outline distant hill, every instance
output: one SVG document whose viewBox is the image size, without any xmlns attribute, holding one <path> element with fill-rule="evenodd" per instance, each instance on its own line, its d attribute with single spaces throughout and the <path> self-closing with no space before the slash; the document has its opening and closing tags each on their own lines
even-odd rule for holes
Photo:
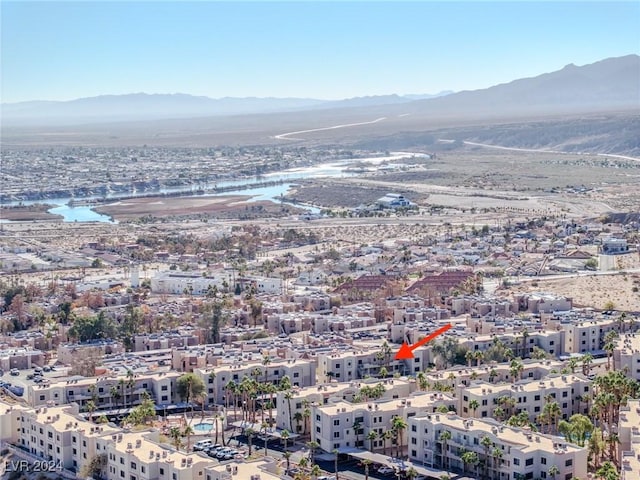
<svg viewBox="0 0 640 480">
<path fill-rule="evenodd" d="M 561 70 L 494 86 L 486 89 L 460 92 L 435 99 L 419 100 L 406 105 L 405 113 L 424 114 L 431 116 L 447 116 L 468 115 L 493 117 L 511 115 L 524 116 L 534 114 L 548 114 L 607 111 L 621 109 L 640 109 L 640 55 L 629 55 L 622 57 L 611 58 L 583 66 L 568 65 Z"/>
<path fill-rule="evenodd" d="M 303 98 L 259 98 L 255 97 L 241 98 L 228 97 L 216 99 L 185 94 L 152 94 L 140 93 L 120 95 L 105 95 L 65 101 L 34 101 L 2 104 L 3 123 L 10 125 L 59 125 L 83 123 L 96 123 L 120 121 L 150 120 L 272 113 L 278 112 L 385 105 L 411 102 L 417 98 L 434 98 L 451 92 L 442 92 L 434 95 L 413 95 L 407 96 L 391 95 L 362 97 L 333 101 Z"/>
</svg>

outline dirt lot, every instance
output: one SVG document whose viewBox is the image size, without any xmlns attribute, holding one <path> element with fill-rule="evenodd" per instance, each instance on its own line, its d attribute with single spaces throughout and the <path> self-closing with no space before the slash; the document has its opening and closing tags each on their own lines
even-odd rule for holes
<svg viewBox="0 0 640 480">
<path fill-rule="evenodd" d="M 107 215 L 119 221 L 138 219 L 142 217 L 154 217 L 158 218 L 196 217 L 207 216 L 215 218 L 227 218 L 231 216 L 238 218 L 258 218 L 268 214 L 275 216 L 291 213 L 292 207 L 285 205 L 281 206 L 269 201 L 250 202 L 251 196 L 241 195 L 234 196 L 160 197 L 137 198 L 125 200 L 94 208 L 96 212 Z"/>
<path fill-rule="evenodd" d="M 514 286 L 508 290 L 501 290 L 503 294 L 539 291 L 554 293 L 572 298 L 575 306 L 582 306 L 603 309 L 609 301 L 613 302 L 616 310 L 640 312 L 640 293 L 632 290 L 640 287 L 640 274 L 636 273 L 627 274 L 619 273 L 610 275 L 598 275 L 550 280 L 539 279 L 535 287 L 529 282 Z"/>
<path fill-rule="evenodd" d="M 46 211 L 53 206 L 42 204 L 37 204 L 35 205 L 8 207 L 3 207 L 0 210 L 0 219 L 12 221 L 60 221 L 64 218 L 60 215 L 51 214 Z"/>
</svg>

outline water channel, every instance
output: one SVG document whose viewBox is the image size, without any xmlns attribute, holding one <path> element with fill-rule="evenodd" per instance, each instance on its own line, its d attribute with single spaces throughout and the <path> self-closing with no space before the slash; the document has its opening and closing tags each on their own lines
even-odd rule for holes
<svg viewBox="0 0 640 480">
<path fill-rule="evenodd" d="M 156 193 L 160 195 L 165 194 L 177 194 L 192 195 L 199 191 L 205 191 L 217 188 L 232 188 L 220 193 L 207 193 L 198 195 L 203 197 L 210 196 L 246 195 L 252 196 L 249 202 L 266 201 L 277 201 L 288 192 L 294 182 L 300 180 L 325 177 L 343 177 L 360 175 L 359 172 L 344 171 L 354 164 L 368 163 L 374 167 L 380 163 L 396 161 L 414 156 L 419 157 L 427 155 L 418 153 L 392 152 L 389 156 L 379 157 L 349 159 L 320 164 L 311 167 L 295 168 L 266 174 L 259 177 L 247 178 L 188 187 L 171 187 L 159 189 L 155 192 L 147 191 L 126 195 L 128 198 Z M 70 205 L 71 197 L 32 201 L 10 202 L 5 206 L 24 205 L 40 203 L 56 205 L 47 212 L 54 214 L 63 215 L 63 222 L 106 222 L 113 223 L 111 217 L 97 213 L 93 209 L 96 205 Z M 104 200 L 105 196 L 88 196 L 74 199 L 79 201 Z M 320 209 L 310 206 L 303 206 L 312 212 L 317 213 Z M 113 194 L 114 202 L 121 198 L 122 194 Z M 263 186 L 264 182 L 280 182 L 270 186 Z M 238 187 L 237 191 L 232 189 Z"/>
</svg>

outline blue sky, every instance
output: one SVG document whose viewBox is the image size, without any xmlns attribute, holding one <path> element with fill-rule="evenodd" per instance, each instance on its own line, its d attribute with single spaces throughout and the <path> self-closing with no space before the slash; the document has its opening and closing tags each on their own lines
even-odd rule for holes
<svg viewBox="0 0 640 480">
<path fill-rule="evenodd" d="M 331 99 L 380 94 L 435 93 L 442 90 L 475 89 L 556 70 L 570 63 L 582 65 L 609 57 L 640 53 L 640 2 L 524 2 L 516 1 L 484 2 L 288 2 L 138 2 L 14 2 L 1 0 L 1 93 L 3 102 L 34 100 L 61 100 L 105 94 L 178 92 L 215 97 L 307 97 Z"/>
</svg>

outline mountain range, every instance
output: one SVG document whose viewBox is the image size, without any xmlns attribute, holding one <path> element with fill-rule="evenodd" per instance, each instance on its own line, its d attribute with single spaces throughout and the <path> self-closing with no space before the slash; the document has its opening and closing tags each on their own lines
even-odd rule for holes
<svg viewBox="0 0 640 480">
<path fill-rule="evenodd" d="M 304 98 L 213 98 L 183 94 L 145 94 L 109 95 L 58 102 L 42 101 L 2 104 L 2 127 L 84 125 L 128 121 L 153 121 L 177 119 L 201 124 L 206 121 L 212 126 L 222 123 L 227 127 L 235 125 L 259 124 L 269 125 L 276 121 L 308 128 L 313 128 L 333 119 L 337 122 L 345 123 L 369 120 L 380 117 L 411 117 L 412 121 L 422 119 L 462 119 L 521 118 L 546 115 L 624 111 L 640 112 L 640 55 L 629 55 L 602 60 L 585 66 L 568 65 L 557 71 L 473 91 L 443 92 L 433 95 L 391 95 L 362 97 L 333 101 Z"/>
<path fill-rule="evenodd" d="M 454 92 L 447 91 L 434 94 L 400 96 L 396 95 L 370 96 L 331 101 L 307 98 L 266 98 L 250 97 L 240 98 L 228 97 L 215 99 L 204 96 L 195 96 L 181 93 L 171 94 L 156 94 L 138 93 L 119 95 L 105 95 L 83 98 L 67 101 L 33 101 L 2 104 L 3 120 L 9 124 L 33 124 L 45 122 L 55 124 L 86 122 L 90 123 L 118 121 L 145 120 L 273 113 L 278 112 L 340 108 L 375 106 L 408 103 L 420 99 L 437 98 Z"/>
</svg>

